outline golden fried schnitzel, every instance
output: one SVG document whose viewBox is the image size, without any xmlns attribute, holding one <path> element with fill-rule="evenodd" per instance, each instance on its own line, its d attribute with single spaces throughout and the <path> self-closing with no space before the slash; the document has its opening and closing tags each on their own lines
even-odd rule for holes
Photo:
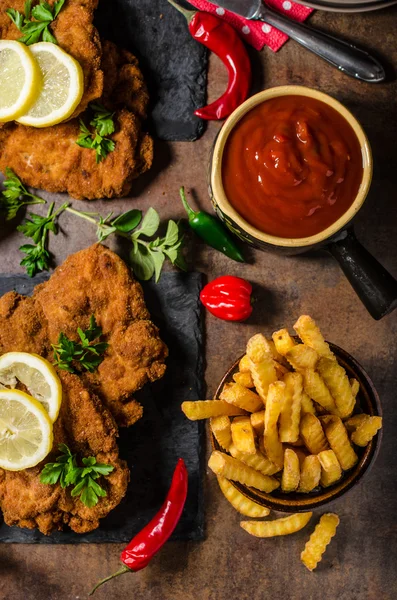
<svg viewBox="0 0 397 600">
<path fill-rule="evenodd" d="M 27 185 L 53 192 L 67 192 L 76 199 L 93 199 L 118 197 L 127 195 L 135 178 L 151 167 L 153 155 L 153 142 L 150 136 L 142 131 L 141 123 L 146 114 L 148 98 L 146 86 L 134 56 L 127 52 L 118 50 L 116 46 L 110 42 L 104 42 L 103 69 L 106 75 L 103 102 L 109 110 L 116 110 L 115 117 L 116 131 L 112 136 L 116 148 L 103 161 L 97 164 L 94 150 L 81 147 L 75 144 L 80 132 L 79 120 L 75 119 L 52 127 L 38 129 L 13 123 L 7 124 L 0 129 L 0 170 L 4 172 L 7 167 L 11 168 L 21 179 Z"/>
<path fill-rule="evenodd" d="M 73 116 L 77 116 L 86 109 L 89 103 L 101 97 L 103 89 L 103 73 L 101 67 L 101 45 L 98 32 L 92 23 L 95 10 L 98 4 L 98 0 L 67 0 L 57 18 L 49 27 L 56 38 L 59 46 L 76 59 L 82 67 L 84 75 L 84 95 Z M 17 28 L 6 13 L 6 9 L 13 8 L 24 14 L 25 0 L 0 0 L 0 39 L 9 39 L 14 40 L 19 38 L 23 35 Z M 52 6 L 56 0 L 48 0 L 48 3 Z M 34 1 L 33 5 L 39 3 Z"/>
</svg>

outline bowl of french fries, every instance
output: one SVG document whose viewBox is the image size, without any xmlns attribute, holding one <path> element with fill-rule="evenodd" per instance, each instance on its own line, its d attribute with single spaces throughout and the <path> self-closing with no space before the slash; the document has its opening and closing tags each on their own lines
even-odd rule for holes
<svg viewBox="0 0 397 600">
<path fill-rule="evenodd" d="M 379 397 L 371 380 L 361 365 L 348 353 L 334 344 L 326 342 L 314 320 L 303 314 L 293 326 L 297 336 L 291 336 L 286 328 L 276 331 L 269 340 L 262 333 L 249 338 L 245 353 L 226 372 L 213 399 L 183 403 L 182 408 L 189 419 L 209 418 L 213 451 L 208 464 L 217 477 L 222 491 L 229 501 L 238 494 L 240 504 L 245 499 L 257 507 L 258 516 L 266 516 L 259 509 L 298 513 L 310 511 L 337 499 L 357 484 L 369 470 L 375 459 L 380 445 L 382 421 Z"/>
</svg>

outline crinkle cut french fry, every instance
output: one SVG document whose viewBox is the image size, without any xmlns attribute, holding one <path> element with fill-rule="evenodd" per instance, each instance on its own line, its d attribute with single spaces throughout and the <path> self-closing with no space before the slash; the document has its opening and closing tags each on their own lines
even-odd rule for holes
<svg viewBox="0 0 397 600">
<path fill-rule="evenodd" d="M 231 424 L 230 420 L 228 416 L 221 416 L 217 417 L 210 418 L 210 424 L 211 430 L 214 436 L 218 443 L 224 450 L 228 450 L 232 442 L 231 431 Z"/>
<path fill-rule="evenodd" d="M 342 475 L 341 467 L 337 458 L 333 450 L 326 450 L 318 454 L 318 458 L 320 462 L 321 466 L 321 474 L 320 481 L 322 486 L 327 487 L 331 485 L 340 479 Z"/>
<path fill-rule="evenodd" d="M 293 372 L 295 373 L 287 373 L 283 379 L 285 386 L 284 402 L 281 408 L 279 430 L 280 442 L 295 442 L 298 440 L 299 434 L 301 410 L 301 404 L 303 385 L 301 373 Z"/>
<path fill-rule="evenodd" d="M 279 438 L 278 427 L 277 425 L 282 406 L 284 402 L 285 386 L 284 382 L 277 381 L 269 386 L 266 410 L 265 411 L 265 417 L 263 443 L 268 459 L 281 469 L 284 461 L 284 451 L 283 446 Z"/>
<path fill-rule="evenodd" d="M 282 474 L 281 485 L 282 491 L 286 492 L 290 492 L 295 491 L 298 487 L 300 479 L 300 466 L 299 459 L 296 453 L 291 449 L 287 448 L 284 453 L 284 466 Z"/>
<path fill-rule="evenodd" d="M 287 329 L 281 329 L 275 332 L 274 332 L 272 336 L 274 344 L 277 351 L 281 356 L 285 356 L 296 344 L 296 343 L 290 335 Z"/>
<path fill-rule="evenodd" d="M 226 415 L 231 416 L 244 415 L 247 413 L 239 407 L 221 400 L 208 400 L 202 401 L 199 400 L 195 401 L 184 401 L 181 406 L 182 410 L 188 419 L 195 420 L 205 419 L 218 416 Z"/>
<path fill-rule="evenodd" d="M 294 369 L 299 370 L 310 368 L 313 369 L 315 368 L 318 361 L 319 357 L 318 353 L 311 347 L 304 344 L 297 344 L 288 351 L 286 355 L 287 359 Z"/>
<path fill-rule="evenodd" d="M 241 483 L 255 488 L 264 492 L 269 493 L 279 487 L 280 483 L 275 479 L 269 476 L 264 475 L 252 468 L 230 456 L 215 450 L 211 455 L 208 464 L 209 468 L 217 475 L 221 475 L 227 479 L 240 482 Z"/>
<path fill-rule="evenodd" d="M 318 486 L 320 482 L 321 472 L 321 465 L 317 455 L 310 455 L 305 457 L 301 466 L 301 470 L 300 481 L 298 491 L 302 493 L 309 493 Z"/>
<path fill-rule="evenodd" d="M 370 415 L 364 413 L 360 413 L 352 416 L 348 420 L 344 421 L 344 424 L 348 432 L 351 433 L 357 429 L 364 421 L 370 418 Z"/>
<path fill-rule="evenodd" d="M 226 383 L 220 395 L 220 399 L 250 412 L 256 412 L 259 410 L 263 409 L 263 403 L 259 395 L 237 383 Z"/>
<path fill-rule="evenodd" d="M 302 417 L 300 425 L 300 434 L 306 446 L 311 454 L 318 454 L 323 451 L 328 449 L 329 447 L 320 422 L 316 416 L 309 413 Z"/>
<path fill-rule="evenodd" d="M 358 394 L 360 388 L 360 384 L 359 383 L 356 379 L 352 378 L 350 379 L 350 383 L 352 395 L 356 398 Z"/>
<path fill-rule="evenodd" d="M 240 514 L 253 518 L 260 518 L 268 516 L 270 512 L 269 508 L 263 507 L 245 496 L 229 481 L 221 476 L 217 477 L 220 488 L 224 496 L 228 501 Z"/>
<path fill-rule="evenodd" d="M 253 455 L 243 453 L 237 450 L 237 448 L 232 444 L 229 448 L 229 452 L 233 457 L 260 472 L 265 475 L 272 475 L 276 473 L 280 470 L 277 466 L 270 462 L 259 450 Z"/>
<path fill-rule="evenodd" d="M 306 392 L 304 391 L 302 392 L 301 405 L 301 414 L 303 415 L 308 413 L 315 414 L 316 414 L 316 410 L 314 406 L 313 402 Z"/>
<path fill-rule="evenodd" d="M 252 388 L 254 387 L 254 383 L 251 376 L 250 372 L 238 372 L 233 375 L 233 380 L 244 387 L 248 388 Z"/>
<path fill-rule="evenodd" d="M 246 352 L 250 362 L 250 372 L 257 392 L 265 404 L 267 396 L 269 385 L 277 380 L 277 375 L 271 350 L 268 342 L 262 334 L 258 334 L 250 338 L 247 344 Z"/>
<path fill-rule="evenodd" d="M 363 447 L 367 445 L 376 434 L 382 426 L 382 418 L 378 416 L 370 416 L 368 419 L 364 420 L 352 434 L 351 437 L 351 441 L 357 445 Z"/>
<path fill-rule="evenodd" d="M 274 360 L 273 362 L 276 372 L 278 379 L 282 379 L 283 377 L 286 373 L 290 372 L 290 370 L 282 364 Z"/>
<path fill-rule="evenodd" d="M 336 406 L 333 398 L 329 390 L 324 381 L 318 373 L 312 369 L 306 369 L 302 372 L 304 389 L 310 398 L 325 409 L 328 413 L 336 413 Z"/>
<path fill-rule="evenodd" d="M 340 418 L 331 415 L 331 421 L 325 424 L 325 434 L 332 450 L 334 451 L 339 463 L 343 470 L 349 470 L 357 463 L 358 458 L 351 444 L 345 427 Z"/>
<path fill-rule="evenodd" d="M 327 546 L 335 534 L 340 521 L 338 515 L 331 513 L 323 515 L 320 519 L 301 554 L 301 560 L 306 567 L 311 571 L 313 571 L 321 560 Z"/>
<path fill-rule="evenodd" d="M 288 363 L 285 359 L 277 350 L 275 344 L 273 340 L 268 340 L 269 346 L 272 353 L 273 359 L 277 362 L 286 367 L 288 367 Z"/>
<path fill-rule="evenodd" d="M 324 381 L 332 396 L 336 404 L 337 412 L 340 417 L 344 419 L 350 416 L 354 410 L 355 402 L 355 396 L 353 396 L 351 386 L 345 370 L 334 360 L 322 357 L 318 362 L 317 369 L 320 375 Z"/>
<path fill-rule="evenodd" d="M 318 327 L 313 319 L 307 315 L 301 315 L 293 327 L 299 336 L 303 343 L 314 349 L 320 356 L 324 356 L 332 360 L 337 360 L 330 349 L 329 344 L 324 339 Z"/>
<path fill-rule="evenodd" d="M 298 513 L 290 515 L 286 517 L 270 521 L 243 521 L 239 523 L 241 527 L 250 534 L 257 537 L 266 538 L 292 534 L 302 529 L 307 525 L 311 518 L 312 512 L 306 513 Z"/>
<path fill-rule="evenodd" d="M 231 431 L 233 444 L 237 449 L 239 451 L 251 455 L 256 455 L 256 449 L 253 429 L 251 423 L 250 419 L 247 415 L 246 417 L 238 417 L 233 420 L 231 424 Z"/>
<path fill-rule="evenodd" d="M 259 436 L 263 435 L 264 429 L 264 419 L 265 411 L 263 410 L 251 414 L 250 417 L 253 428 L 256 435 Z"/>
</svg>

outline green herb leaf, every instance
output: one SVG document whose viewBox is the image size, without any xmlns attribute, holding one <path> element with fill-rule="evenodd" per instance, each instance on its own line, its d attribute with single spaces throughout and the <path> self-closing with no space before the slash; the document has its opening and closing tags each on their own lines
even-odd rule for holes
<svg viewBox="0 0 397 600">
<path fill-rule="evenodd" d="M 6 13 L 19 30 L 21 31 L 24 23 L 24 17 L 20 12 L 15 9 L 11 8 L 10 8 L 5 11 Z"/>
<path fill-rule="evenodd" d="M 51 7 L 47 2 L 41 2 L 41 3 L 35 6 L 34 7 L 31 12 L 33 17 L 38 21 L 46 21 L 51 22 L 53 19 L 53 15 Z"/>
<path fill-rule="evenodd" d="M 118 231 L 128 233 L 135 229 L 140 223 L 142 219 L 142 211 L 135 209 L 131 210 L 121 214 L 117 218 L 112 221 L 112 226 Z"/>
<path fill-rule="evenodd" d="M 66 0 L 57 0 L 52 8 L 47 1 L 42 1 L 32 8 L 32 0 L 26 0 L 24 7 L 24 15 L 12 8 L 6 11 L 7 14 L 23 34 L 23 35 L 18 41 L 27 45 L 37 43 L 41 38 L 45 41 L 57 44 L 57 41 L 50 31 L 49 26 L 58 15 Z M 31 18 L 35 19 L 33 22 Z"/>
<path fill-rule="evenodd" d="M 153 275 L 155 270 L 155 266 L 150 252 L 146 246 L 139 246 L 139 250 L 137 252 L 131 251 L 129 257 L 130 263 L 137 278 L 144 281 L 149 280 Z"/>
<path fill-rule="evenodd" d="M 155 271 L 154 269 L 155 280 L 156 284 L 159 281 L 163 265 L 165 260 L 165 256 L 163 252 L 161 251 L 151 251 L 151 257 L 154 265 Z"/>
<path fill-rule="evenodd" d="M 108 345 L 106 342 L 102 342 L 92 343 L 102 335 L 102 330 L 97 324 L 93 314 L 90 319 L 90 327 L 84 331 L 80 328 L 76 329 L 81 341 L 71 341 L 62 331 L 59 335 L 58 340 L 58 344 L 52 346 L 54 353 L 54 364 L 62 370 L 66 370 L 72 373 L 77 373 L 76 369 L 73 363 L 78 363 L 81 369 L 94 372 L 101 363 Z"/>
<path fill-rule="evenodd" d="M 43 30 L 43 34 L 42 37 L 44 42 L 48 42 L 57 45 L 57 41 L 56 39 L 51 33 L 48 27 L 47 27 Z"/>
<path fill-rule="evenodd" d="M 90 125 L 95 129 L 99 136 L 103 137 L 111 135 L 115 130 L 114 119 L 113 121 L 114 112 L 108 111 L 103 105 L 99 103 L 93 103 L 89 106 L 94 112 L 94 118 L 90 121 Z"/>
<path fill-rule="evenodd" d="M 31 8 L 33 0 L 26 0 L 24 6 L 24 10 L 25 20 L 27 20 L 27 21 L 31 19 Z"/>
<path fill-rule="evenodd" d="M 20 208 L 24 206 L 36 204 L 42 204 L 46 201 L 30 193 L 11 169 L 7 167 L 5 170 L 6 178 L 3 182 L 3 185 L 5 189 L 0 195 L 0 212 L 4 212 L 6 221 L 15 218 Z"/>
<path fill-rule="evenodd" d="M 141 235 L 145 235 L 146 237 L 150 237 L 154 235 L 157 231 L 160 224 L 160 219 L 158 214 L 156 210 L 151 207 L 146 213 L 141 224 L 140 228 L 131 235 L 136 239 Z"/>
</svg>

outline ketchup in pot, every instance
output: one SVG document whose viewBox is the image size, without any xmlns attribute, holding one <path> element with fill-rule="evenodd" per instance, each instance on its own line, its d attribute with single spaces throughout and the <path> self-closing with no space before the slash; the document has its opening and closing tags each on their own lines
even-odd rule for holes
<svg viewBox="0 0 397 600">
<path fill-rule="evenodd" d="M 222 173 L 223 186 L 229 202 L 242 217 L 252 225 L 265 233 L 285 238 L 301 238 L 314 235 L 324 230 L 345 213 L 355 200 L 363 175 L 363 160 L 360 144 L 351 126 L 335 109 L 320 101 L 309 97 L 292 95 L 277 97 L 264 102 L 253 109 L 238 122 L 228 137 L 223 154 Z"/>
</svg>

